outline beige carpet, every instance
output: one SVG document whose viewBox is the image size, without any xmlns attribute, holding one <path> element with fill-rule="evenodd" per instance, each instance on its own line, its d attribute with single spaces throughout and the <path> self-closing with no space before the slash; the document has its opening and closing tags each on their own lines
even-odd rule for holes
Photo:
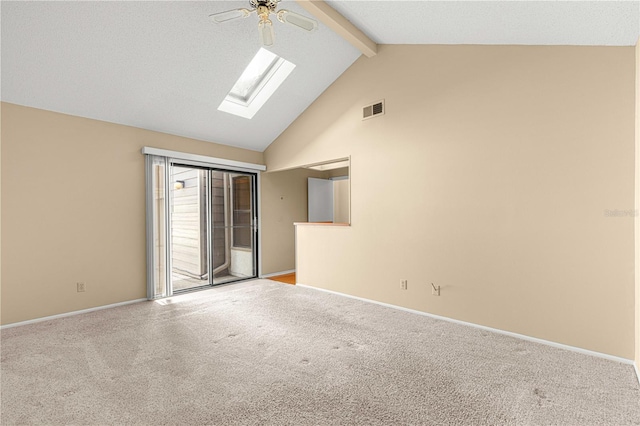
<svg viewBox="0 0 640 426">
<path fill-rule="evenodd" d="M 631 366 L 549 347 L 310 289 L 263 280 L 257 280 L 177 297 L 167 304 L 147 302 L 4 330 L 1 336 L 1 424 L 79 424 L 102 425 L 145 424 L 358 425 L 392 424 L 461 425 L 617 425 L 640 424 L 640 391 Z"/>
</svg>

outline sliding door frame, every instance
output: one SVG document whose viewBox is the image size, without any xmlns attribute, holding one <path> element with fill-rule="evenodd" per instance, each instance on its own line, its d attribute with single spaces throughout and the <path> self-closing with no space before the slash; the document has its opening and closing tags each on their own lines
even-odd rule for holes
<svg viewBox="0 0 640 426">
<path fill-rule="evenodd" d="M 262 276 L 261 253 L 261 210 L 260 195 L 261 191 L 260 172 L 266 170 L 266 166 L 170 151 L 146 147 L 142 151 L 145 156 L 146 217 L 147 299 L 152 300 L 173 295 L 172 282 L 172 261 L 171 232 L 169 232 L 171 221 L 171 190 L 169 177 L 172 165 L 202 168 L 212 171 L 229 172 L 236 172 L 251 175 L 254 183 L 253 200 L 255 208 L 255 215 L 252 220 L 254 251 L 254 274 L 256 279 Z M 164 164 L 163 185 L 165 197 L 164 207 L 165 227 L 165 271 L 165 295 L 157 296 L 155 290 L 154 227 L 154 205 L 153 170 L 154 158 L 164 158 Z M 208 263 L 209 283 L 213 282 L 212 273 L 213 269 L 212 236 L 208 235 L 207 241 L 208 247 Z M 210 189 L 211 182 L 207 182 L 207 219 L 210 227 L 208 234 L 213 232 L 213 225 L 211 220 Z"/>
</svg>

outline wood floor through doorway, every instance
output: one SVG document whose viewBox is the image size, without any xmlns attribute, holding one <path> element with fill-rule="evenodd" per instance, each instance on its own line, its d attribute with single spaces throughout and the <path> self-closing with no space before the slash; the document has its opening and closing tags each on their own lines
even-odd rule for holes
<svg viewBox="0 0 640 426">
<path fill-rule="evenodd" d="M 296 274 L 294 273 L 288 273 L 290 274 L 285 274 L 277 276 L 271 277 L 268 278 L 271 280 L 276 281 L 288 284 L 295 285 L 296 283 Z"/>
</svg>

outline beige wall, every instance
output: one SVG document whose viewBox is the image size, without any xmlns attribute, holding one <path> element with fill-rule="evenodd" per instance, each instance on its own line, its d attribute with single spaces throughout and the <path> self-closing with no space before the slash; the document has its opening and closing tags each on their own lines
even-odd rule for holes
<svg viewBox="0 0 640 426">
<path fill-rule="evenodd" d="M 307 177 L 324 178 L 327 172 L 316 171 L 308 169 L 293 169 L 284 171 L 261 173 L 261 228 L 262 274 L 264 275 L 291 270 L 295 269 L 295 232 L 293 222 L 307 222 L 307 194 L 308 190 Z"/>
<path fill-rule="evenodd" d="M 2 324 L 25 320 L 145 297 L 145 237 L 144 158 L 140 151 L 143 145 L 254 163 L 263 163 L 262 153 L 225 146 L 104 122 L 2 103 L 2 261 Z M 76 293 L 76 284 L 79 280 L 86 283 L 86 293 Z"/>
<path fill-rule="evenodd" d="M 270 170 L 351 156 L 351 227 L 301 226 L 298 230 L 298 282 L 631 359 L 634 355 L 634 220 L 630 217 L 606 217 L 605 210 L 634 209 L 634 47 L 417 46 L 381 46 L 376 58 L 360 58 L 265 151 L 265 159 Z M 386 115 L 361 122 L 362 106 L 385 98 Z M 431 282 L 442 287 L 441 297 L 430 296 Z M 401 290 L 402 279 L 408 280 L 408 290 Z"/>
<path fill-rule="evenodd" d="M 333 185 L 334 193 L 334 223 L 349 223 L 349 179 L 343 179 L 341 180 L 335 180 Z"/>
</svg>

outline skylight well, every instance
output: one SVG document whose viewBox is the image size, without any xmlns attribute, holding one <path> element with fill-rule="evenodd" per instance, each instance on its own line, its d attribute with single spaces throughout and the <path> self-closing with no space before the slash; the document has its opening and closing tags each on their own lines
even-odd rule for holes
<svg viewBox="0 0 640 426">
<path fill-rule="evenodd" d="M 273 94 L 296 66 L 288 61 L 261 47 L 258 52 L 251 61 L 218 108 L 218 110 L 246 118 L 251 119 Z"/>
</svg>

